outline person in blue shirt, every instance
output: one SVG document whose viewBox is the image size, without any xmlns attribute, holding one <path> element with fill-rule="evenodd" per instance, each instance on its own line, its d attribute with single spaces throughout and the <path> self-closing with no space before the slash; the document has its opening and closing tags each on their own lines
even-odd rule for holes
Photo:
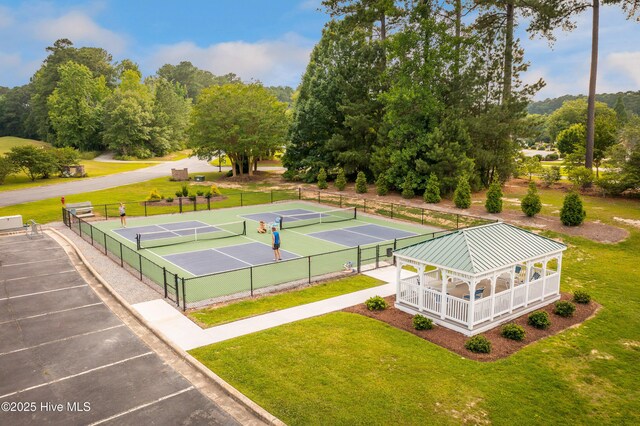
<svg viewBox="0 0 640 426">
<path fill-rule="evenodd" d="M 276 227 L 272 227 L 272 242 L 274 253 L 274 261 L 280 261 L 281 259 L 280 251 L 279 250 L 281 241 L 279 231 L 277 231 Z"/>
</svg>

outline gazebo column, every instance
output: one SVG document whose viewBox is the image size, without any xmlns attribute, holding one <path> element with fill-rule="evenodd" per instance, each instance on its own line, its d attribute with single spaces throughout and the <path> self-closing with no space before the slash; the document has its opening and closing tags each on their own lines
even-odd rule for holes
<svg viewBox="0 0 640 426">
<path fill-rule="evenodd" d="M 549 260 L 546 256 L 543 261 L 542 274 L 542 293 L 539 301 L 543 301 L 545 297 L 546 286 L 547 276 L 547 263 Z"/>
<path fill-rule="evenodd" d="M 421 313 L 423 311 L 424 303 L 424 291 L 425 285 L 424 287 L 425 273 L 425 265 L 421 264 L 420 265 L 417 269 L 418 269 L 419 286 L 418 291 L 418 309 Z"/>
<path fill-rule="evenodd" d="M 400 300 L 400 287 L 401 273 L 403 265 L 402 259 L 401 261 L 399 258 L 396 264 L 396 300 Z"/>
<path fill-rule="evenodd" d="M 469 283 L 469 297 L 468 322 L 468 329 L 472 331 L 473 327 L 475 314 L 475 303 L 474 296 L 476 285 L 476 280 L 474 277 Z"/>
<path fill-rule="evenodd" d="M 526 268 L 525 281 L 524 286 L 525 284 L 525 305 L 523 306 L 527 307 L 529 303 L 530 284 L 531 270 L 531 266 L 534 264 L 530 261 L 529 260 L 526 264 Z"/>
<path fill-rule="evenodd" d="M 490 318 L 491 322 L 494 318 L 494 316 L 495 308 L 494 310 L 495 304 L 495 297 L 496 281 L 497 277 L 496 276 L 496 272 L 494 272 L 491 281 L 491 292 L 490 313 Z"/>
<path fill-rule="evenodd" d="M 558 289 L 556 293 L 556 294 L 560 294 L 560 284 L 562 265 L 562 253 L 561 251 L 558 255 L 557 260 L 557 264 L 556 271 L 558 275 Z"/>
<path fill-rule="evenodd" d="M 447 284 L 448 278 L 446 270 L 441 270 L 441 289 L 440 318 L 444 320 L 446 316 L 446 311 L 448 303 L 447 294 L 446 295 Z"/>
<path fill-rule="evenodd" d="M 513 312 L 514 299 L 515 291 L 515 268 L 516 264 L 511 268 L 510 273 L 510 302 L 509 313 Z"/>
</svg>

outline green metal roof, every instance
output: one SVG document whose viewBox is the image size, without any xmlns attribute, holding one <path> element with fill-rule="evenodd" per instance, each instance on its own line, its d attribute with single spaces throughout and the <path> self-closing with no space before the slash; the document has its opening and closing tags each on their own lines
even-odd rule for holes
<svg viewBox="0 0 640 426">
<path fill-rule="evenodd" d="M 395 251 L 395 254 L 429 264 L 459 271 L 474 275 L 487 272 L 530 259 L 542 257 L 547 254 L 559 252 L 566 249 L 565 245 L 550 239 L 502 222 L 459 230 L 425 242 L 420 243 Z"/>
</svg>

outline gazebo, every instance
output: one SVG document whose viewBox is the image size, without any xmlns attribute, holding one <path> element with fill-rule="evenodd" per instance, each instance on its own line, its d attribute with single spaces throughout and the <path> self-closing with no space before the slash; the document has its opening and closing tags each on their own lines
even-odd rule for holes
<svg viewBox="0 0 640 426">
<path fill-rule="evenodd" d="M 396 267 L 396 308 L 412 314 L 421 314 L 430 318 L 436 323 L 469 336 L 483 332 L 509 320 L 552 303 L 560 298 L 560 276 L 562 261 L 562 252 L 567 249 L 564 244 L 505 223 L 500 222 L 458 230 L 431 240 L 413 245 L 394 252 Z M 402 269 L 416 272 L 412 275 L 401 274 Z"/>
</svg>

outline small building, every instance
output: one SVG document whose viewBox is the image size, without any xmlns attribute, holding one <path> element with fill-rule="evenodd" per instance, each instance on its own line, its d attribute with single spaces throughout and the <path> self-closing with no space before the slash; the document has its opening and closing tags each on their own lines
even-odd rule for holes
<svg viewBox="0 0 640 426">
<path fill-rule="evenodd" d="M 470 336 L 483 332 L 507 321 L 557 301 L 560 297 L 560 279 L 563 251 L 567 249 L 564 244 L 505 223 L 500 222 L 458 230 L 442 236 L 395 251 L 396 271 L 396 308 L 411 314 L 420 314 L 431 318 L 435 323 Z M 400 277 L 402 269 L 416 271 L 414 275 Z"/>
</svg>

